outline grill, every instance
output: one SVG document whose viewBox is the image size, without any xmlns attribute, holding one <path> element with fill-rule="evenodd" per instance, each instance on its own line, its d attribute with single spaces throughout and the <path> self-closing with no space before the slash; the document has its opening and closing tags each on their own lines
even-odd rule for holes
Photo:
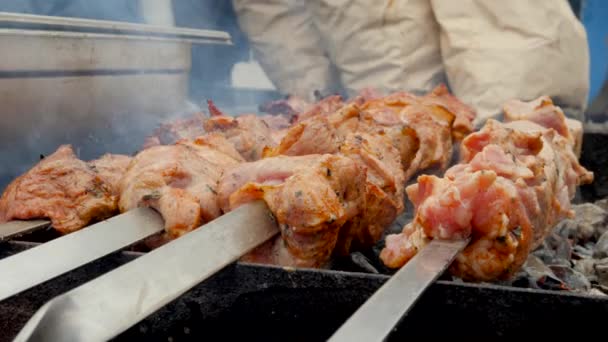
<svg viewBox="0 0 608 342">
<path fill-rule="evenodd" d="M 349 261 L 337 262 L 331 270 L 293 269 L 238 262 L 226 268 L 118 336 L 115 340 L 187 341 L 213 337 L 229 339 L 245 336 L 250 339 L 267 341 L 280 340 L 309 341 L 325 340 L 376 290 L 389 278 L 390 274 L 377 263 L 373 251 L 366 255 L 372 266 L 379 270 L 381 274 L 372 274 L 360 263 Z M 596 296 L 565 291 L 545 290 L 495 284 L 473 284 L 456 281 L 445 275 L 425 292 L 413 309 L 390 336 L 388 340 L 400 340 L 407 337 L 459 337 L 520 338 L 524 336 L 550 338 L 582 338 L 596 334 L 594 327 L 599 327 L 608 313 L 608 297 Z M 38 309 L 50 299 L 135 259 L 145 253 L 124 250 L 104 257 L 1 302 L 0 307 L 0 322 L 1 340 L 11 340 Z M 606 190 L 605 174 L 601 172 L 606 169 L 606 154 L 601 153 L 608 144 L 608 134 L 590 133 L 585 135 L 581 163 L 599 176 L 591 186 L 581 188 L 579 200 L 585 202 L 597 200 Z M 15 254 L 56 237 L 54 232 L 49 229 L 0 244 L 0 259 Z"/>
</svg>

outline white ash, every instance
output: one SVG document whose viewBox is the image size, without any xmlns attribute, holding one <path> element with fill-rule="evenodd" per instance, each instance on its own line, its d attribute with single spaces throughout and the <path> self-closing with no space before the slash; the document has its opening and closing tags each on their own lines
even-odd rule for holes
<svg viewBox="0 0 608 342">
<path fill-rule="evenodd" d="M 513 286 L 577 292 L 589 295 L 604 296 L 608 295 L 608 198 L 592 203 L 586 203 L 572 206 L 577 215 L 572 219 L 563 220 L 556 225 L 553 231 L 537 249 L 533 251 L 520 271 L 511 279 L 500 284 Z"/>
</svg>

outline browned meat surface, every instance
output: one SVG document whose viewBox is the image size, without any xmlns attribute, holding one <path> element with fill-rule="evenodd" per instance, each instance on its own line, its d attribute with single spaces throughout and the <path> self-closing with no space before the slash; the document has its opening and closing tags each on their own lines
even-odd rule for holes
<svg viewBox="0 0 608 342">
<path fill-rule="evenodd" d="M 364 203 L 365 170 L 360 164 L 349 158 L 327 154 L 295 157 L 281 156 L 263 159 L 255 162 L 241 164 L 231 169 L 223 176 L 219 186 L 219 203 L 225 211 L 233 210 L 240 205 L 259 198 L 266 202 L 280 224 L 281 236 L 256 250 L 244 258 L 248 261 L 306 267 L 323 267 L 329 260 L 335 249 L 343 249 L 337 245 L 341 227 L 350 219 L 359 214 Z"/>
<path fill-rule="evenodd" d="M 110 154 L 106 154 L 98 159 L 88 162 L 88 164 L 110 188 L 113 195 L 119 196 L 120 192 L 119 186 L 122 178 L 124 175 L 132 159 L 132 157 L 126 155 Z"/>
<path fill-rule="evenodd" d="M 453 95 L 449 93 L 448 88 L 443 84 L 438 86 L 431 92 L 422 98 L 422 103 L 438 105 L 442 107 L 454 115 L 456 116 L 452 126 L 452 135 L 459 141 L 473 131 L 473 122 L 476 117 L 476 113 L 474 109 L 461 101 Z"/>
<path fill-rule="evenodd" d="M 260 158 L 265 148 L 275 146 L 280 139 L 284 135 L 284 131 L 290 124 L 286 117 L 279 115 L 272 115 L 258 116 L 254 114 L 245 114 L 235 117 L 223 113 L 210 99 L 208 105 L 211 116 L 207 119 L 200 113 L 196 113 L 192 118 L 175 120 L 164 124 L 146 139 L 145 148 L 161 145 L 168 145 L 184 139 L 194 139 L 207 133 L 220 133 L 232 144 L 245 160 L 252 161 Z"/>
<path fill-rule="evenodd" d="M 526 102 L 515 100 L 508 101 L 504 106 L 504 118 L 505 122 L 524 120 L 531 121 L 543 127 L 552 128 L 558 133 L 570 141 L 573 146 L 575 154 L 579 157 L 582 146 L 583 127 L 580 121 L 567 118 L 561 109 L 553 103 L 552 99 L 547 96 L 542 96 L 532 101 Z"/>
<path fill-rule="evenodd" d="M 385 230 L 404 210 L 404 195 L 405 175 L 401 165 L 401 160 L 399 151 L 391 145 L 390 139 L 381 135 L 373 135 L 366 133 L 351 133 L 346 138 L 344 142 L 340 147 L 340 154 L 348 157 L 360 164 L 366 169 L 366 181 L 364 187 L 365 205 L 361 210 L 359 214 L 346 222 L 341 231 L 337 254 L 346 255 L 352 251 L 370 247 L 379 241 Z"/>
<path fill-rule="evenodd" d="M 379 98 L 374 98 L 361 104 L 352 101 L 331 112 L 318 112 L 292 126 L 277 147 L 266 151 L 265 156 L 281 155 L 302 155 L 314 153 L 335 153 L 347 134 L 353 132 L 363 132 L 387 136 L 393 146 L 399 150 L 403 168 L 406 173 L 406 179 L 421 171 L 432 169 L 445 170 L 452 158 L 453 140 L 468 132 L 472 125 L 473 114 L 462 109 L 466 107 L 450 96 L 438 91 L 421 98 L 408 93 L 402 92 Z M 454 126 L 457 116 L 459 120 L 459 127 Z M 456 115 L 451 111 L 456 111 L 461 114 Z"/>
<path fill-rule="evenodd" d="M 256 173 L 255 168 L 264 164 L 264 171 L 281 175 L 291 168 L 291 159 L 279 158 L 278 156 L 294 155 L 313 156 L 330 153 L 336 156 L 347 157 L 365 171 L 365 181 L 358 185 L 364 205 L 357 214 L 345 221 L 340 231 L 338 242 L 333 253 L 343 255 L 355 249 L 369 247 L 378 241 L 385 229 L 403 210 L 403 190 L 405 179 L 401 164 L 400 151 L 392 145 L 390 138 L 384 135 L 356 131 L 360 123 L 356 104 L 352 104 L 344 107 L 334 114 L 316 116 L 295 126 L 302 135 L 291 134 L 287 136 L 295 138 L 293 142 L 284 139 L 278 148 L 267 151 L 265 160 L 284 160 L 285 164 L 267 162 L 263 164 L 240 164 L 237 170 L 231 171 L 227 176 L 235 174 L 244 179 L 249 179 L 241 174 Z M 223 179 L 221 192 L 228 194 L 240 191 L 238 187 L 245 187 L 244 183 L 235 181 L 231 182 Z M 314 144 L 302 144 L 306 141 L 310 142 L 314 136 L 318 137 Z M 300 158 L 293 158 L 294 162 L 304 160 Z M 317 185 L 311 184 L 310 188 L 315 189 Z M 314 240 L 309 238 L 309 243 L 314 244 Z M 278 157 L 270 157 L 274 153 Z M 224 207 L 229 206 L 223 202 Z M 307 139 L 306 134 L 310 135 Z"/>
<path fill-rule="evenodd" d="M 52 154 L 43 159 L 31 169 L 11 182 L 5 190 L 0 200 L 0 222 L 4 222 L 14 219 L 24 219 L 49 218 L 52 222 L 52 226 L 61 233 L 66 234 L 80 229 L 93 222 L 107 218 L 116 213 L 117 205 L 117 200 L 110 185 L 104 182 L 104 177 L 88 164 L 76 157 L 71 147 L 67 145 L 62 145 Z"/>
<path fill-rule="evenodd" d="M 222 134 L 232 144 L 245 160 L 250 161 L 254 161 L 260 159 L 265 148 L 270 148 L 276 144 L 273 137 L 272 131 L 266 122 L 254 114 L 249 114 L 236 117 L 228 116 L 215 116 L 205 121 L 204 127 L 207 132 L 216 132 Z"/>
<path fill-rule="evenodd" d="M 381 258 L 388 267 L 400 267 L 413 257 L 432 238 L 455 239 L 471 236 L 473 240 L 456 259 L 451 268 L 452 273 L 465 279 L 489 281 L 507 278 L 519 269 L 532 249 L 539 245 L 557 222 L 575 214 L 569 207 L 577 186 L 593 181 L 593 174 L 584 169 L 578 162 L 572 148 L 573 140 L 559 134 L 567 132 L 566 122 L 563 116 L 557 115 L 553 120 L 515 121 L 505 124 L 490 119 L 481 130 L 466 137 L 462 142 L 461 153 L 462 162 L 450 168 L 442 178 L 426 175 L 418 177 L 417 183 L 408 187 L 406 191 L 415 208 L 415 220 L 405 226 L 402 233 L 388 236 Z M 528 113 L 533 116 L 539 113 Z"/>
<path fill-rule="evenodd" d="M 433 103 L 429 104 L 409 93 L 402 92 L 390 95 L 386 97 L 367 102 L 362 106 L 362 110 L 383 126 L 391 126 L 395 125 L 399 128 L 406 127 L 416 134 L 416 140 L 411 139 L 401 158 L 412 161 L 405 165 L 407 179 L 419 172 L 433 168 L 444 170 L 448 165 L 452 157 L 453 140 L 452 140 L 455 115 L 444 107 Z M 411 146 L 416 145 L 417 149 L 412 155 Z"/>
<path fill-rule="evenodd" d="M 217 190 L 218 182 L 225 169 L 244 161 L 230 143 L 220 134 L 208 134 L 191 141 L 183 140 L 173 145 L 155 146 L 142 151 L 134 157 L 120 185 L 121 195 L 118 206 L 122 212 L 141 206 L 149 206 L 158 210 L 165 220 L 166 239 L 176 238 L 221 215 L 221 211 L 217 201 Z"/>
</svg>

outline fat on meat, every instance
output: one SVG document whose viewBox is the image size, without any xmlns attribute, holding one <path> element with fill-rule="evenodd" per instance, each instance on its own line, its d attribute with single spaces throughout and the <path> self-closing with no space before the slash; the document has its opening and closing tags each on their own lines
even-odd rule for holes
<svg viewBox="0 0 608 342">
<path fill-rule="evenodd" d="M 401 267 L 433 238 L 458 239 L 470 236 L 473 240 L 457 258 L 449 270 L 455 275 L 468 280 L 489 281 L 507 278 L 519 269 L 532 249 L 539 245 L 554 225 L 560 220 L 575 215 L 569 206 L 577 185 L 589 183 L 593 180 L 593 174 L 580 165 L 572 148 L 573 141 L 567 135 L 565 118 L 557 116 L 559 120 L 517 120 L 505 123 L 489 119 L 482 129 L 465 137 L 461 145 L 461 162 L 448 169 L 443 177 L 428 175 L 419 176 L 416 183 L 407 187 L 406 192 L 415 209 L 415 219 L 405 226 L 402 233 L 386 236 L 386 246 L 381 253 L 381 258 L 386 265 L 393 268 Z"/>
<path fill-rule="evenodd" d="M 342 227 L 349 220 L 359 214 L 364 206 L 364 188 L 366 173 L 362 166 L 350 158 L 329 154 L 318 154 L 302 156 L 279 156 L 266 158 L 253 162 L 240 164 L 228 170 L 221 179 L 218 189 L 219 203 L 225 213 L 243 204 L 256 200 L 264 200 L 279 223 L 281 234 L 276 239 L 269 241 L 242 258 L 246 261 L 301 267 L 323 267 L 327 265 L 335 251 L 343 249 L 338 245 Z"/>
<path fill-rule="evenodd" d="M 164 242 L 178 237 L 223 214 L 218 204 L 218 183 L 225 169 L 245 161 L 234 148 L 222 135 L 210 133 L 192 140 L 182 140 L 172 145 L 154 146 L 140 152 L 133 159 L 120 183 L 119 210 L 123 212 L 141 206 L 147 206 L 156 209 L 162 216 L 165 222 L 165 234 L 157 241 L 151 241 L 151 245 Z"/>
</svg>

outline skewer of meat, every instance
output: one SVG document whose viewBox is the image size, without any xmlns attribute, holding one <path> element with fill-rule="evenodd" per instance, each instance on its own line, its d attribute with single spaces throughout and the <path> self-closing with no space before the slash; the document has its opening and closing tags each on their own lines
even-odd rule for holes
<svg viewBox="0 0 608 342">
<path fill-rule="evenodd" d="M 385 98 L 373 98 L 368 101 L 358 99 L 341 104 L 341 108 L 332 112 L 324 110 L 337 104 L 335 96 L 315 109 L 310 109 L 308 114 L 298 116 L 298 122 L 293 125 L 275 148 L 265 148 L 263 160 L 242 164 L 226 173 L 220 183 L 220 197 L 226 212 L 245 202 L 260 198 L 266 201 L 282 226 L 282 237 L 255 251 L 247 259 L 280 264 L 318 267 L 327 264 L 332 256 L 345 255 L 356 249 L 372 246 L 380 239 L 385 230 L 404 209 L 403 192 L 406 180 L 410 175 L 433 166 L 446 167 L 451 158 L 452 141 L 461 137 L 451 130 L 456 116 L 450 110 L 464 108 L 452 104 L 454 98 L 446 98 L 438 91 L 421 98 L 405 93 L 394 94 Z M 291 192 L 278 189 L 293 189 L 292 181 L 298 179 L 298 188 L 313 190 L 321 188 L 329 175 L 322 178 L 309 176 L 317 166 L 297 167 L 289 165 L 301 165 L 303 156 L 318 158 L 329 155 L 345 157 L 359 165 L 360 173 L 350 172 L 349 194 L 356 193 L 360 196 L 357 206 L 340 197 L 347 195 L 334 189 L 342 204 L 348 204 L 351 214 L 339 210 L 340 206 L 320 206 L 314 200 L 332 195 L 296 191 L 303 198 L 298 201 Z M 307 214 L 312 219 L 318 215 L 337 218 L 330 224 L 318 221 L 311 235 L 309 223 L 302 219 L 294 220 L 291 211 L 284 208 L 283 204 L 311 206 Z M 339 180 L 342 175 L 331 169 L 328 173 Z M 468 113 L 463 117 L 471 118 Z"/>
<path fill-rule="evenodd" d="M 52 154 L 46 157 L 35 166 L 24 174 L 18 177 L 9 184 L 0 198 L 0 222 L 18 219 L 24 220 L 46 218 L 51 219 L 53 228 L 64 234 L 78 230 L 91 223 L 108 218 L 118 213 L 118 185 L 120 177 L 125 171 L 130 160 L 128 156 L 106 154 L 96 161 L 86 162 L 78 159 L 69 145 L 62 145 Z"/>
<path fill-rule="evenodd" d="M 306 237 L 306 230 L 301 223 L 294 223 L 277 211 L 274 213 L 288 230 L 284 230 L 283 238 L 291 247 L 290 256 L 300 265 L 322 265 L 334 254 L 343 255 L 356 248 L 372 245 L 380 238 L 386 227 L 403 209 L 403 188 L 411 162 L 418 160 L 418 166 L 445 163 L 451 150 L 452 133 L 450 127 L 456 116 L 449 111 L 442 94 L 437 92 L 426 96 L 434 100 L 430 105 L 420 104 L 425 101 L 411 95 L 389 97 L 384 101 L 374 96 L 361 97 L 345 103 L 338 97 L 328 97 L 297 117 L 298 123 L 288 130 L 278 146 L 274 146 L 272 130 L 264 120 L 252 115 L 244 115 L 235 118 L 225 115 L 209 101 L 211 118 L 204 118 L 200 115 L 189 121 L 180 121 L 176 126 L 164 125 L 170 134 L 158 134 L 158 144 L 151 144 L 130 162 L 119 185 L 112 187 L 122 212 L 144 205 L 153 207 L 164 216 L 166 234 L 157 241 L 149 241 L 154 245 L 175 238 L 222 214 L 248 199 L 260 198 L 261 189 L 267 187 L 266 174 L 273 174 L 277 164 L 271 155 L 316 155 L 346 165 L 336 170 L 327 169 L 344 189 L 333 189 L 338 202 L 348 204 L 342 213 L 336 205 L 329 216 L 332 222 L 320 224 L 316 238 Z M 317 182 L 310 177 L 321 171 L 318 161 L 291 169 L 289 177 L 273 178 L 274 186 L 304 177 L 309 184 L 311 198 L 329 199 Z M 227 175 L 237 176 L 255 185 L 242 183 L 248 190 L 234 188 L 228 192 L 220 183 L 221 174 L 233 167 L 240 171 L 229 171 Z M 431 131 L 444 131 L 442 143 L 420 148 L 418 135 L 430 137 Z M 258 162 L 264 170 L 261 180 L 250 177 L 248 169 L 252 165 L 240 166 L 244 161 L 254 161 L 263 155 L 268 158 Z M 230 197 L 234 191 L 241 199 L 229 205 L 216 204 L 216 194 L 219 190 L 221 197 Z M 282 167 L 293 164 L 290 160 L 281 159 Z M 283 194 L 286 203 L 290 203 L 289 194 Z M 305 215 L 314 215 L 304 219 L 314 219 L 315 214 L 310 211 Z M 420 133 L 409 127 L 418 124 Z M 313 134 L 318 127 L 325 134 Z M 179 140 L 168 145 L 174 138 Z M 203 135 L 192 137 L 202 131 Z M 198 127 L 189 127 L 188 122 Z M 277 240 L 274 245 L 283 245 Z M 330 206 L 321 208 L 326 211 Z"/>
<path fill-rule="evenodd" d="M 415 219 L 405 226 L 402 233 L 388 236 L 381 258 L 386 265 L 393 268 L 401 267 L 433 238 L 456 239 L 471 236 L 473 241 L 456 259 L 451 268 L 453 274 L 465 279 L 490 281 L 509 277 L 524 263 L 531 249 L 538 245 L 559 220 L 574 215 L 569 206 L 577 185 L 590 183 L 594 176 L 579 164 L 575 154 L 575 141 L 570 134 L 565 118 L 559 109 L 545 99 L 543 105 L 531 104 L 527 113 L 521 113 L 514 117 L 511 102 L 505 108 L 508 123 L 489 120 L 481 130 L 466 137 L 461 144 L 461 162 L 447 170 L 444 177 L 425 175 L 418 177 L 417 182 L 406 189 L 409 198 L 415 206 Z"/>
</svg>

